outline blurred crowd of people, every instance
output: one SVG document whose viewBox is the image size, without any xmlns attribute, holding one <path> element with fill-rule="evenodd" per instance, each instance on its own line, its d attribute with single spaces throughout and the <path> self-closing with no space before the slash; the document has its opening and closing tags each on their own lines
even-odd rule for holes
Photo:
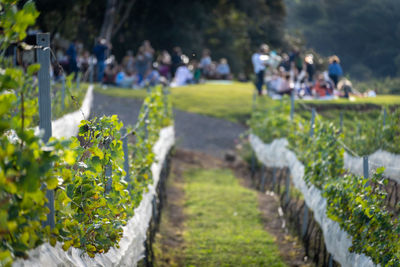
<svg viewBox="0 0 400 267">
<path fill-rule="evenodd" d="M 352 87 L 351 81 L 343 77 L 343 71 L 340 63 L 340 59 L 335 55 L 329 57 L 329 67 L 325 70 L 317 70 L 313 54 L 308 54 L 302 55 L 298 49 L 294 49 L 289 53 L 284 53 L 279 55 L 274 51 L 270 51 L 268 45 L 264 44 L 259 47 L 258 51 L 253 54 L 252 61 L 256 78 L 256 85 L 259 95 L 262 95 L 264 86 L 266 87 L 266 91 L 270 96 L 279 98 L 281 95 L 294 93 L 299 98 L 311 98 L 328 99 L 338 97 L 349 98 L 350 94 L 357 93 Z"/>
<path fill-rule="evenodd" d="M 58 62 L 67 73 L 75 73 L 75 76 L 79 75 L 83 75 L 82 79 L 89 81 L 92 80 L 108 85 L 112 85 L 129 88 L 139 88 L 150 85 L 151 86 L 161 83 L 168 83 L 172 86 L 180 86 L 188 84 L 200 83 L 208 79 L 217 79 L 228 80 L 232 79 L 232 75 L 228 62 L 226 58 L 222 58 L 217 62 L 211 59 L 211 53 L 208 49 L 204 49 L 200 60 L 189 60 L 188 56 L 184 55 L 180 47 L 175 47 L 171 54 L 166 50 L 157 53 L 149 41 L 146 39 L 138 49 L 136 54 L 131 50 L 127 51 L 121 62 L 118 62 L 114 56 L 110 54 L 112 46 L 105 39 L 99 38 L 91 53 L 83 48 L 82 44 L 76 40 L 71 43 L 67 49 L 58 49 L 56 53 Z M 55 79 L 60 78 L 62 73 L 58 71 L 54 67 L 54 75 Z"/>
</svg>

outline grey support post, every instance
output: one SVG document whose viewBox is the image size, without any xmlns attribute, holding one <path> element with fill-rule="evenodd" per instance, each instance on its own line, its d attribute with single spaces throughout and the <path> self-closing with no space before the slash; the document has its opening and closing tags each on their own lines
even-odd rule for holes
<svg viewBox="0 0 400 267">
<path fill-rule="evenodd" d="M 290 169 L 288 169 L 286 176 L 286 196 L 285 205 L 288 205 L 290 201 Z"/>
<path fill-rule="evenodd" d="M 262 165 L 261 174 L 261 180 L 260 187 L 260 191 L 264 192 L 265 188 L 266 176 L 266 172 L 265 167 L 266 166 Z"/>
<path fill-rule="evenodd" d="M 304 238 L 307 232 L 308 228 L 308 222 L 309 212 L 308 207 L 306 203 L 304 203 L 304 210 L 302 228 L 302 237 Z M 314 126 L 315 122 L 316 112 L 315 108 L 312 109 L 312 114 L 310 132 L 310 137 L 312 138 L 314 134 Z"/>
<path fill-rule="evenodd" d="M 363 171 L 364 179 L 369 179 L 369 169 L 368 156 L 363 156 Z M 367 183 L 365 185 L 366 187 L 369 186 L 369 181 L 367 181 Z"/>
<path fill-rule="evenodd" d="M 47 143 L 49 139 L 52 135 L 51 114 L 50 80 L 50 33 L 41 33 L 36 35 L 36 42 L 38 46 L 42 47 L 41 49 L 37 49 L 37 61 L 40 65 L 40 69 L 38 73 L 39 101 L 39 128 L 44 131 L 42 138 L 43 142 Z M 46 195 L 49 203 L 46 204 L 50 211 L 47 215 L 47 220 L 45 224 L 50 226 L 50 228 L 55 228 L 55 219 L 54 196 L 54 190 L 47 190 Z"/>
<path fill-rule="evenodd" d="M 129 160 L 128 143 L 128 137 L 124 137 L 122 141 L 123 141 L 124 163 L 124 170 L 126 173 L 125 177 L 125 181 L 129 183 L 130 181 L 130 177 Z M 121 135 L 124 136 L 126 135 L 126 128 L 122 128 L 121 131 Z"/>
</svg>

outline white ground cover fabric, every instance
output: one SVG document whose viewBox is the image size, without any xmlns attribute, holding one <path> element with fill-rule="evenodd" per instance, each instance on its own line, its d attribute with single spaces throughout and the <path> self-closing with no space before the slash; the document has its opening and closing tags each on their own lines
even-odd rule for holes
<svg viewBox="0 0 400 267">
<path fill-rule="evenodd" d="M 94 85 L 89 85 L 84 99 L 82 105 L 80 109 L 71 113 L 69 113 L 58 119 L 52 121 L 52 137 L 61 138 L 69 138 L 78 134 L 78 127 L 81 121 L 85 119 L 89 119 L 93 100 L 93 91 Z M 35 133 L 37 136 L 40 132 L 39 127 L 35 127 Z"/>
<path fill-rule="evenodd" d="M 384 175 L 400 184 L 400 156 L 383 150 L 379 150 L 374 153 L 368 156 L 369 168 L 369 174 L 370 178 L 377 168 L 381 167 L 385 167 Z M 363 157 L 356 157 L 352 156 L 345 151 L 344 158 L 344 167 L 354 174 L 358 175 L 363 176 Z"/>
<path fill-rule="evenodd" d="M 144 257 L 145 249 L 144 244 L 148 227 L 152 216 L 152 202 L 153 198 L 156 194 L 156 190 L 159 180 L 163 164 L 171 148 L 175 142 L 174 126 L 170 126 L 161 130 L 159 139 L 153 147 L 153 151 L 156 155 L 156 159 L 151 168 L 153 176 L 153 184 L 148 186 L 148 192 L 143 193 L 143 198 L 139 206 L 135 210 L 134 215 L 123 229 L 123 237 L 119 243 L 120 248 L 112 248 L 105 254 L 96 255 L 95 258 L 90 258 L 81 250 L 74 248 L 70 248 L 66 253 L 61 247 L 62 244 L 58 243 L 53 247 L 49 244 L 44 244 L 29 252 L 29 258 L 26 260 L 19 260 L 13 263 L 13 266 L 24 266 L 28 267 L 45 266 L 97 266 L 102 266 L 106 267 L 113 266 L 136 266 L 139 261 Z"/>
<path fill-rule="evenodd" d="M 314 217 L 321 227 L 324 237 L 326 246 L 329 253 L 333 255 L 334 259 L 344 267 L 351 267 L 355 266 L 363 267 L 376 266 L 371 259 L 363 254 L 350 253 L 348 250 L 351 245 L 351 237 L 344 231 L 340 227 L 338 223 L 328 218 L 326 214 L 326 199 L 321 196 L 321 191 L 312 185 L 309 188 L 304 180 L 304 166 L 297 158 L 293 151 L 287 149 L 288 141 L 284 138 L 274 140 L 271 144 L 266 144 L 258 137 L 251 134 L 249 138 L 252 147 L 259 161 L 263 163 L 265 166 L 278 168 L 287 167 L 290 169 L 293 185 L 302 192 L 307 205 L 314 213 Z"/>
<path fill-rule="evenodd" d="M 89 119 L 90 115 L 91 108 L 93 100 L 93 85 L 90 85 L 87 90 L 84 100 L 80 109 L 74 112 L 67 114 L 60 118 L 52 122 L 52 136 L 58 138 L 64 137 L 65 138 L 69 138 L 78 134 L 78 127 L 82 119 Z"/>
</svg>

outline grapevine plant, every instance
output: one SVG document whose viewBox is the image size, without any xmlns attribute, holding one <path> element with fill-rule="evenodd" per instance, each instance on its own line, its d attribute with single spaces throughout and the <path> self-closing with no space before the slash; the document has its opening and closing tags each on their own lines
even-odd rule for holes
<svg viewBox="0 0 400 267">
<path fill-rule="evenodd" d="M 161 127 L 171 124 L 170 113 L 170 108 L 164 109 L 162 89 L 158 87 L 145 99 L 138 120 L 137 124 L 132 132 L 135 136 L 136 142 L 130 149 L 133 153 L 130 158 L 130 181 L 125 180 L 126 173 L 123 169 L 124 154 L 121 140 L 128 137 L 121 135 L 122 124 L 116 115 L 109 117 L 95 118 L 90 121 L 81 121 L 78 138 L 72 138 L 70 149 L 77 153 L 76 163 L 64 175 L 64 183 L 56 192 L 57 228 L 58 240 L 62 242 L 65 250 L 72 246 L 84 250 L 90 257 L 94 257 L 96 253 L 105 253 L 112 247 L 118 246 L 118 241 L 122 238 L 123 227 L 134 213 L 134 209 L 140 204 L 143 193 L 152 182 L 151 167 L 155 159 L 152 149 L 158 137 Z M 169 111 L 165 115 L 165 110 Z"/>
<path fill-rule="evenodd" d="M 0 247 L 0 265 L 10 265 L 15 257 L 26 257 L 28 250 L 48 241 L 51 236 L 50 227 L 42 227 L 42 223 L 46 220 L 48 209 L 45 205 L 46 201 L 45 189 L 55 189 L 58 185 L 58 179 L 55 174 L 61 170 L 67 162 L 74 164 L 74 152 L 65 149 L 68 143 L 52 140 L 45 145 L 39 137 L 34 134 L 32 118 L 37 111 L 37 100 L 29 97 L 37 90 L 32 84 L 32 75 L 41 67 L 37 65 L 31 65 L 26 72 L 22 69 L 13 65 L 10 59 L 4 57 L 5 51 L 11 43 L 18 43 L 26 37 L 26 29 L 35 22 L 38 14 L 33 3 L 29 1 L 19 10 L 15 7 L 16 1 L 0 0 L 0 28 L 2 32 L 0 36 L 0 236 L 1 240 Z"/>
<path fill-rule="evenodd" d="M 345 137 L 333 124 L 324 120 L 318 116 L 313 127 L 313 137 L 310 137 L 311 124 L 299 115 L 295 115 L 293 121 L 290 120 L 288 108 L 282 107 L 277 112 L 263 111 L 256 111 L 252 116 L 251 124 L 252 132 L 262 138 L 264 142 L 271 142 L 277 138 L 287 138 L 289 142 L 289 148 L 294 151 L 299 159 L 305 166 L 304 178 L 308 185 L 313 185 L 321 190 L 323 195 L 327 200 L 327 214 L 329 218 L 338 222 L 340 226 L 352 236 L 352 245 L 349 251 L 357 253 L 363 253 L 371 258 L 375 264 L 380 264 L 384 266 L 397 266 L 400 261 L 400 226 L 395 214 L 385 206 L 387 195 L 382 186 L 388 181 L 382 178 L 383 169 L 378 169 L 376 174 L 368 180 L 358 176 L 346 174 L 344 167 L 343 156 L 344 150 L 342 144 Z M 370 146 L 368 147 L 359 147 L 358 151 L 367 151 L 371 146 L 376 147 L 376 142 L 381 147 L 390 151 L 398 151 L 400 131 L 400 112 L 397 111 L 387 117 L 386 127 L 370 127 L 374 133 L 369 136 L 363 133 L 359 136 L 355 134 L 351 136 L 352 143 L 351 147 L 355 149 L 355 146 Z M 349 142 L 350 138 L 345 141 Z"/>
<path fill-rule="evenodd" d="M 155 159 L 152 150 L 161 127 L 171 124 L 172 111 L 170 103 L 160 88 L 155 88 L 146 98 L 139 117 L 139 121 L 132 132 L 137 137 L 130 149 L 130 181 L 125 181 L 126 174 L 123 168 L 124 153 L 122 147 L 123 137 L 120 131 L 123 125 L 116 116 L 96 118 L 82 121 L 79 127 L 79 135 L 68 140 L 57 140 L 52 138 L 46 143 L 42 142 L 40 135 L 36 136 L 33 130 L 37 124 L 38 103 L 37 98 L 37 88 L 33 78 L 41 66 L 34 64 L 25 69 L 13 65 L 11 59 L 4 57 L 6 49 L 13 43 L 18 44 L 25 38 L 27 28 L 35 23 L 38 13 L 33 2 L 29 0 L 21 9 L 17 9 L 17 0 L 0 0 L 0 185 L 0 266 L 10 266 L 16 257 L 28 257 L 27 252 L 43 243 L 48 242 L 52 245 L 61 242 L 63 249 L 67 250 L 72 246 L 81 249 L 93 258 L 96 253 L 105 253 L 112 247 L 118 247 L 118 242 L 122 236 L 123 227 L 134 213 L 134 209 L 140 204 L 142 193 L 152 181 L 150 168 Z M 44 224 L 48 214 L 46 189 L 55 191 L 55 214 L 56 226 L 52 229 Z"/>
</svg>

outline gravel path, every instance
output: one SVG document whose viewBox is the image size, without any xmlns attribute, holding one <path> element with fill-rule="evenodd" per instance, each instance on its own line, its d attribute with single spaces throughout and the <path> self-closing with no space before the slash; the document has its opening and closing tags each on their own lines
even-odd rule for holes
<svg viewBox="0 0 400 267">
<path fill-rule="evenodd" d="M 223 157 L 228 150 L 234 150 L 235 142 L 239 137 L 239 135 L 246 131 L 245 127 L 241 125 L 224 120 L 186 112 L 175 110 L 175 125 L 177 141 L 177 146 L 184 149 L 200 151 L 218 157 Z M 135 125 L 142 102 L 140 100 L 125 98 L 116 98 L 104 95 L 98 93 L 94 93 L 94 98 L 91 116 L 97 116 L 117 114 L 125 125 Z"/>
</svg>

